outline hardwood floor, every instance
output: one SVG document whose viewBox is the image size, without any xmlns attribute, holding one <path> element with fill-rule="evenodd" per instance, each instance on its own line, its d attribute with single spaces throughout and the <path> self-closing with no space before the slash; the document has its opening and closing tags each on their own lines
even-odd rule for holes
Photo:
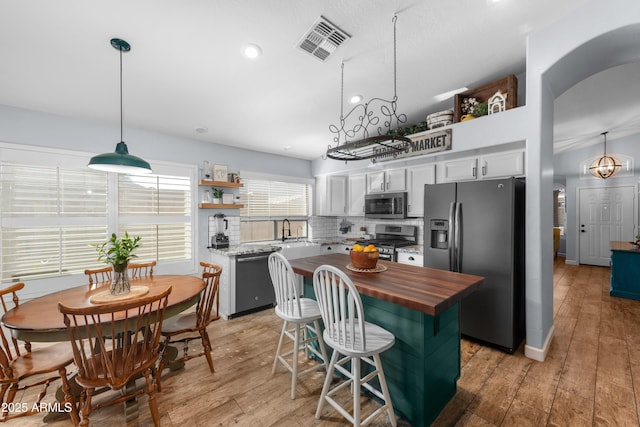
<svg viewBox="0 0 640 427">
<path fill-rule="evenodd" d="M 464 340 L 462 346 L 462 371 L 457 394 L 436 420 L 433 426 L 588 426 L 599 425 L 638 426 L 640 402 L 640 301 L 609 297 L 609 268 L 565 265 L 563 257 L 556 260 L 554 276 L 554 314 L 555 334 L 545 363 L 534 362 L 524 356 L 522 346 L 513 356 Z M 290 375 L 282 366 L 272 377 L 271 366 L 281 326 L 272 309 L 229 321 L 217 320 L 209 328 L 214 348 L 215 374 L 210 374 L 204 357 L 189 362 L 184 370 L 164 373 L 163 392 L 157 395 L 163 426 L 343 426 L 346 422 L 329 408 L 324 408 L 322 420 L 315 420 L 314 415 L 323 379 L 322 373 L 315 373 L 300 379 L 296 400 L 289 399 Z M 91 426 L 152 426 L 146 396 L 140 399 L 140 417 L 127 424 L 121 406 L 96 411 L 91 417 Z M 37 415 L 6 423 L 17 426 L 42 426 L 42 416 Z M 47 424 L 55 427 L 72 425 L 67 419 Z M 373 425 L 386 426 L 389 422 L 380 415 Z M 409 425 L 399 419 L 399 426 Z M 23 401 L 34 401 L 23 395 Z"/>
</svg>

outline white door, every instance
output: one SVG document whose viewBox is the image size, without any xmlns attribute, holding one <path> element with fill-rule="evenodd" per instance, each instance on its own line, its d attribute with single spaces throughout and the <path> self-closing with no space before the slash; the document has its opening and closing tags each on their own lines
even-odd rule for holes
<svg viewBox="0 0 640 427">
<path fill-rule="evenodd" d="M 580 264 L 586 264 L 604 266 L 609 266 L 610 258 L 610 241 L 630 241 L 634 235 L 634 221 L 633 217 L 635 200 L 633 187 L 609 187 L 605 188 L 583 188 L 579 190 L 579 203 L 580 207 L 578 228 L 580 253 L 579 258 Z"/>
</svg>

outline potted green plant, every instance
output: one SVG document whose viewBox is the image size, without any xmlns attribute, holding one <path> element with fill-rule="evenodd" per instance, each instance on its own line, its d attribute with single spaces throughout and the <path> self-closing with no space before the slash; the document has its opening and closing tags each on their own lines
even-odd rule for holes
<svg viewBox="0 0 640 427">
<path fill-rule="evenodd" d="M 212 188 L 213 198 L 213 203 L 216 204 L 220 204 L 222 199 L 223 191 L 222 189 L 214 188 Z"/>
<path fill-rule="evenodd" d="M 98 253 L 98 260 L 112 265 L 114 272 L 114 278 L 110 286 L 110 290 L 111 294 L 116 295 L 124 294 L 130 292 L 130 284 L 127 270 L 129 261 L 137 256 L 134 252 L 140 245 L 140 236 L 131 237 L 126 231 L 124 236 L 120 238 L 113 232 L 109 241 L 94 245 Z"/>
</svg>

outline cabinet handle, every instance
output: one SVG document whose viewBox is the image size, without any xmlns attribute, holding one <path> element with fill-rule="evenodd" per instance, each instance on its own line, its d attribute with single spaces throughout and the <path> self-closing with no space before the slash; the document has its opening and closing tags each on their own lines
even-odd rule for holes
<svg viewBox="0 0 640 427">
<path fill-rule="evenodd" d="M 474 166 L 473 168 L 472 166 L 472 176 L 475 177 L 476 177 L 476 169 L 478 169 Z"/>
<path fill-rule="evenodd" d="M 390 182 L 387 182 L 387 186 L 386 184 L 387 190 L 390 188 Z"/>
<path fill-rule="evenodd" d="M 408 259 L 411 261 L 415 261 L 415 258 L 411 256 L 410 255 Z"/>
<path fill-rule="evenodd" d="M 486 174 L 486 166 L 482 166 L 482 175 L 485 176 Z"/>
<path fill-rule="evenodd" d="M 381 183 L 381 190 L 385 191 L 384 190 L 384 183 Z"/>
</svg>

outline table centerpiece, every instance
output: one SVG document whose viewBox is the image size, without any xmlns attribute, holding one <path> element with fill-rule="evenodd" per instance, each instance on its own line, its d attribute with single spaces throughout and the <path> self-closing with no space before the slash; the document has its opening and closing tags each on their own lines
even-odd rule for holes
<svg viewBox="0 0 640 427">
<path fill-rule="evenodd" d="M 110 285 L 109 291 L 113 295 L 120 295 L 129 293 L 131 289 L 128 273 L 128 265 L 129 261 L 138 256 L 133 253 L 139 246 L 141 238 L 140 236 L 130 237 L 126 231 L 124 236 L 120 238 L 113 232 L 109 241 L 94 245 L 98 253 L 98 260 L 112 265 L 114 273 L 114 277 Z"/>
</svg>

